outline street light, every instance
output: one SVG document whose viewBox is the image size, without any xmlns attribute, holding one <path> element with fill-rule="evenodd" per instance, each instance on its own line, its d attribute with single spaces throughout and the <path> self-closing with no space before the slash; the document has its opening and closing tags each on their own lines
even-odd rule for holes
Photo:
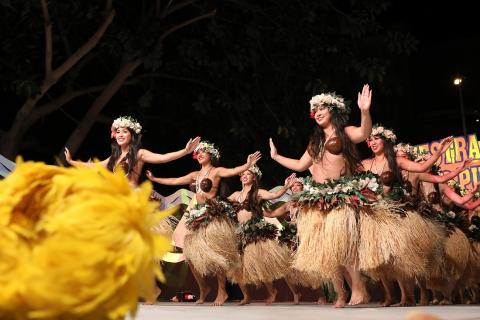
<svg viewBox="0 0 480 320">
<path fill-rule="evenodd" d="M 466 124 L 465 114 L 464 107 L 464 102 L 463 98 L 462 85 L 463 79 L 460 77 L 456 77 L 453 82 L 455 86 L 457 86 L 459 89 L 459 96 L 460 108 L 462 124 L 463 135 L 465 136 L 467 135 Z"/>
</svg>

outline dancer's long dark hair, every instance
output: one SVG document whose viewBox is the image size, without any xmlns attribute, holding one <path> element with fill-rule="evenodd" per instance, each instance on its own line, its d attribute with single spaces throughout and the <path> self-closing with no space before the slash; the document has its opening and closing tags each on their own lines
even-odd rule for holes
<svg viewBox="0 0 480 320">
<path fill-rule="evenodd" d="M 350 175 L 357 171 L 360 166 L 361 160 L 359 156 L 355 145 L 345 133 L 344 129 L 347 123 L 347 116 L 330 110 L 331 119 L 336 135 L 341 140 L 342 146 L 342 153 L 347 163 L 347 175 Z M 324 147 L 326 138 L 322 126 L 321 128 L 317 123 L 311 136 L 307 150 L 313 161 L 322 160 L 325 153 L 325 149 Z"/>
<path fill-rule="evenodd" d="M 138 151 L 141 147 L 141 134 L 138 134 L 129 128 L 127 128 L 131 135 L 131 139 L 128 152 L 125 157 L 121 159 L 120 163 L 124 163 L 123 168 L 127 176 L 133 172 L 138 159 L 137 158 Z M 107 166 L 108 169 L 113 172 L 116 164 L 120 157 L 121 153 L 121 147 L 114 138 L 111 143 L 111 154 Z"/>
<path fill-rule="evenodd" d="M 251 212 L 255 216 L 262 216 L 263 214 L 262 207 L 260 201 L 258 200 L 258 196 L 259 184 L 256 176 L 254 174 L 255 178 L 254 180 L 253 180 L 251 188 L 248 193 L 246 207 L 245 209 Z"/>
<path fill-rule="evenodd" d="M 382 136 L 377 137 L 381 138 L 384 144 L 384 154 L 387 160 L 390 170 L 393 174 L 393 178 L 392 185 L 403 185 L 403 179 L 401 173 L 401 171 L 397 164 L 396 159 L 396 154 L 394 150 L 394 146 L 392 142 L 391 141 L 386 139 Z"/>
</svg>

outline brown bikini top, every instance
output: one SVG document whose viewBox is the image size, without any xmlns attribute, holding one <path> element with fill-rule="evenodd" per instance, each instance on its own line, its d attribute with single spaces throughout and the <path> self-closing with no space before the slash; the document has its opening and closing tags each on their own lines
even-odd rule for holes
<svg viewBox="0 0 480 320">
<path fill-rule="evenodd" d="M 207 193 L 211 191 L 213 184 L 212 180 L 208 178 L 205 178 L 201 180 L 200 185 L 200 189 L 205 193 Z"/>
<path fill-rule="evenodd" d="M 326 141 L 324 146 L 327 151 L 332 154 L 337 155 L 341 154 L 343 150 L 342 142 L 341 142 L 340 138 L 336 137 L 332 137 Z"/>
<path fill-rule="evenodd" d="M 380 175 L 380 180 L 383 185 L 387 186 L 391 186 L 392 183 L 394 179 L 394 175 L 393 172 L 389 171 L 386 171 L 381 174 Z"/>
</svg>

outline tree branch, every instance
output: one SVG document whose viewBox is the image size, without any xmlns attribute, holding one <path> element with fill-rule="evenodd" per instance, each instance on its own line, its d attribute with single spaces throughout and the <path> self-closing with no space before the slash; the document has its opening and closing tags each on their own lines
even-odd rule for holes
<svg viewBox="0 0 480 320">
<path fill-rule="evenodd" d="M 159 40 L 159 44 L 160 43 L 167 37 L 174 32 L 182 28 L 192 24 L 203 19 L 213 16 L 216 14 L 216 9 L 215 9 L 210 12 L 206 14 L 190 19 L 174 26 L 166 31 L 162 34 Z"/>
<path fill-rule="evenodd" d="M 184 1 L 176 5 L 170 7 L 166 7 L 164 11 L 160 16 L 162 18 L 163 18 L 181 9 L 190 4 L 197 2 L 199 0 L 184 0 Z"/>
<path fill-rule="evenodd" d="M 53 50 L 52 31 L 52 24 L 49 13 L 48 8 L 47 0 L 41 0 L 41 5 L 44 19 L 45 37 L 45 78 L 48 78 L 52 71 Z"/>
</svg>

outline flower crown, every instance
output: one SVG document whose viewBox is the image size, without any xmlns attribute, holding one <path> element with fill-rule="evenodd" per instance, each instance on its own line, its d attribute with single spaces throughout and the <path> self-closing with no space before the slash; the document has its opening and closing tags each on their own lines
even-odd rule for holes
<svg viewBox="0 0 480 320">
<path fill-rule="evenodd" d="M 415 163 L 416 162 L 423 162 L 429 159 L 432 155 L 429 151 L 423 150 L 416 150 L 418 151 L 413 151 L 412 155 L 413 155 Z"/>
<path fill-rule="evenodd" d="M 260 169 L 257 165 L 255 165 L 251 166 L 248 170 L 249 171 L 256 176 L 259 181 L 262 177 L 262 173 Z"/>
<path fill-rule="evenodd" d="M 323 94 L 313 96 L 310 101 L 310 114 L 313 119 L 315 113 L 318 108 L 325 107 L 330 111 L 333 111 L 342 114 L 349 114 L 350 110 L 343 97 L 335 94 L 336 93 L 321 93 Z"/>
<path fill-rule="evenodd" d="M 195 149 L 193 155 L 194 159 L 196 159 L 197 153 L 201 151 L 202 152 L 209 153 L 212 159 L 217 160 L 219 160 L 220 156 L 220 153 L 217 147 L 212 143 L 208 141 L 201 141 Z"/>
<path fill-rule="evenodd" d="M 121 116 L 113 121 L 111 128 L 112 133 L 111 136 L 112 138 L 115 137 L 116 131 L 119 128 L 129 128 L 135 132 L 135 133 L 140 134 L 142 127 L 138 121 L 132 117 L 128 116 Z"/>
<path fill-rule="evenodd" d="M 380 136 L 389 141 L 393 143 L 395 143 L 397 138 L 393 130 L 391 129 L 386 128 L 378 124 L 376 124 L 372 129 L 372 131 L 370 137 L 376 136 Z"/>
<path fill-rule="evenodd" d="M 413 157 L 414 157 L 414 147 L 407 143 L 398 143 L 398 144 L 394 146 L 394 151 L 397 152 L 401 151 Z"/>
<path fill-rule="evenodd" d="M 305 178 L 301 177 L 296 177 L 294 180 L 294 184 L 297 183 L 299 183 L 303 185 L 301 186 L 305 185 Z"/>
</svg>

